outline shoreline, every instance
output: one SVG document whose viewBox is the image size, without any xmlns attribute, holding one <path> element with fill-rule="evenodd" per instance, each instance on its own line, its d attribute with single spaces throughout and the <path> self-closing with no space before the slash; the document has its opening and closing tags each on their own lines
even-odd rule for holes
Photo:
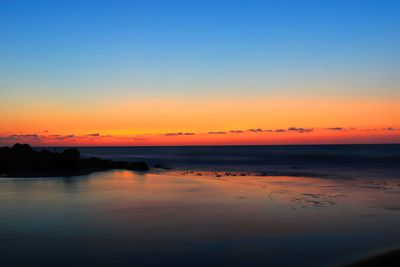
<svg viewBox="0 0 400 267">
<path fill-rule="evenodd" d="M 373 253 L 398 244 L 398 227 L 390 222 L 398 218 L 397 196 L 400 192 L 399 182 L 381 181 L 379 189 L 375 182 L 306 178 L 249 176 L 256 173 L 185 172 L 158 168 L 142 174 L 124 170 L 112 170 L 87 176 L 51 178 L 42 180 L 10 178 L 2 180 L 3 210 L 6 215 L 12 199 L 14 208 L 20 202 L 19 208 L 10 210 L 9 220 L 15 220 L 14 232 L 10 232 L 10 239 L 17 233 L 29 234 L 32 229 L 37 229 L 35 224 L 30 228 L 23 224 L 17 224 L 27 214 L 33 218 L 59 227 L 62 232 L 71 232 L 84 238 L 87 229 L 95 229 L 92 236 L 101 237 L 101 246 L 114 237 L 115 243 L 106 248 L 115 247 L 114 254 L 127 247 L 142 248 L 143 242 L 137 236 L 142 236 L 152 244 L 162 244 L 153 249 L 160 251 L 166 248 L 161 242 L 171 233 L 172 237 L 182 237 L 177 244 L 182 246 L 170 252 L 180 256 L 183 249 L 189 248 L 190 258 L 200 256 L 198 246 L 187 246 L 190 241 L 205 241 L 203 249 L 213 248 L 206 252 L 217 257 L 204 262 L 203 266 L 218 266 L 218 259 L 231 260 L 238 245 L 247 258 L 256 262 L 255 266 L 293 266 L 300 260 L 307 266 L 319 266 L 319 257 L 326 258 L 331 267 L 362 267 L 375 265 L 358 265 L 372 259 Z M 147 261 L 147 257 L 141 258 L 140 253 L 130 252 L 122 258 L 136 266 L 140 260 Z M 39 239 L 46 248 L 54 245 L 54 233 L 50 232 L 47 238 Z M 179 265 L 174 255 L 166 253 L 163 261 L 175 266 Z M 225 253 L 215 253 L 215 242 L 229 246 Z M 31 211 L 42 210 L 45 206 L 50 211 L 41 218 Z M 356 238 L 361 233 L 366 239 L 359 239 L 354 243 L 348 241 L 352 232 Z M 82 214 L 87 214 L 90 221 L 82 227 Z M 60 234 L 60 245 L 68 241 Z M 42 247 L 32 247 L 30 251 L 42 251 Z M 16 251 L 20 248 L 19 243 L 9 249 Z M 289 259 L 279 257 L 279 253 L 285 253 Z M 299 255 L 299 245 L 306 247 Z M 393 187 L 393 190 L 380 190 L 384 187 Z M 40 201 L 28 201 L 38 196 Z M 315 249 L 324 256 L 315 255 Z M 115 231 L 116 222 L 121 230 Z M 271 253 L 269 249 L 276 249 L 277 253 Z M 228 264 L 236 266 L 246 266 L 242 264 Z M 94 247 L 94 256 L 99 248 Z M 126 239 L 126 233 L 133 234 Z M 86 250 L 88 246 L 84 245 L 82 251 Z M 357 232 L 363 223 L 362 231 Z M 15 194 L 6 192 L 24 192 Z M 391 266 L 383 264 L 374 266 Z M 285 234 L 283 238 L 277 235 Z"/>
<path fill-rule="evenodd" d="M 95 172 L 117 169 L 122 169 L 136 171 L 148 171 L 149 167 L 145 162 L 117 161 L 102 159 L 97 157 L 81 158 L 79 150 L 74 148 L 70 149 L 66 149 L 62 152 L 52 152 L 48 150 L 35 151 L 29 144 L 16 144 L 11 147 L 0 147 L 0 177 L 19 177 L 23 178 L 46 177 L 72 176 L 85 175 Z"/>
<path fill-rule="evenodd" d="M 343 265 L 342 267 L 376 267 L 380 266 L 389 267 L 395 267 L 400 266 L 400 248 L 393 248 L 380 252 L 376 253 L 372 253 L 372 254 L 356 261 Z"/>
</svg>

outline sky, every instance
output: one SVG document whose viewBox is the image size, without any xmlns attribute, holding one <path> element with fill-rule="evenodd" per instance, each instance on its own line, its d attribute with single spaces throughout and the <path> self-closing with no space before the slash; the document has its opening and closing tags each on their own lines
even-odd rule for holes
<svg viewBox="0 0 400 267">
<path fill-rule="evenodd" d="M 76 145 L 225 145 L 282 144 L 400 143 L 400 15 L 400 0 L 291 0 L 263 1 L 185 0 L 133 1 L 112 0 L 58 1 L 0 0 L 0 144 L 9 145 L 18 142 L 49 146 Z"/>
</svg>

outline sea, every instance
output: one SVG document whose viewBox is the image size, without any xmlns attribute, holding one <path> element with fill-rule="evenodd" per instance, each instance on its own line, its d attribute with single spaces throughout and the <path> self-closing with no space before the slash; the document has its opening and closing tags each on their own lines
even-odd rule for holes
<svg viewBox="0 0 400 267">
<path fill-rule="evenodd" d="M 179 170 L 186 170 L 256 172 L 271 176 L 291 175 L 296 176 L 341 178 L 364 177 L 372 178 L 387 177 L 400 177 L 400 144 L 384 144 L 382 145 L 295 145 L 273 146 L 175 146 L 153 147 L 78 147 L 82 157 L 97 157 L 115 160 L 143 161 L 154 167 L 158 165 L 168 168 Z M 49 148 L 53 151 L 61 151 L 66 148 Z"/>
<path fill-rule="evenodd" d="M 205 147 L 78 147 L 82 157 L 98 157 L 116 160 L 146 161 L 152 169 L 148 172 L 136 172 L 125 170 L 113 170 L 78 176 L 30 178 L 0 178 L 0 266 L 100 266 L 244 266 L 282 266 L 339 267 L 387 251 L 400 249 L 400 145 L 311 145 L 307 146 L 221 146 Z M 44 148 L 60 152 L 64 148 Z"/>
</svg>

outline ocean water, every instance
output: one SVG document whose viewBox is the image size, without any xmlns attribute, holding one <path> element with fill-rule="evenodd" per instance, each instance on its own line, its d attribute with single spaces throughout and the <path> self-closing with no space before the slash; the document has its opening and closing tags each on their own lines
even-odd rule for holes
<svg viewBox="0 0 400 267">
<path fill-rule="evenodd" d="M 387 179 L 383 181 L 327 179 L 296 177 L 262 177 L 258 176 L 220 177 L 184 175 L 177 173 L 154 173 L 140 174 L 128 171 L 107 171 L 79 177 L 41 178 L 5 178 L 0 180 L 0 250 L 2 266 L 312 266 L 338 266 L 364 257 L 372 253 L 398 247 L 400 243 L 400 190 L 399 181 Z"/>
<path fill-rule="evenodd" d="M 143 173 L 121 170 L 99 172 L 83 176 L 47 178 L 0 178 L 0 258 L 2 266 L 200 266 L 311 266 L 340 266 L 378 252 L 400 247 L 400 176 L 396 175 L 399 145 L 381 146 L 332 146 L 279 147 L 99 148 L 80 148 L 82 155 L 127 160 L 144 160 L 152 164 L 164 164 L 175 169 L 166 171 L 160 170 Z M 275 171 L 273 175 L 260 175 L 232 176 L 223 174 L 234 170 L 251 171 Z M 304 172 L 300 175 L 283 175 L 291 172 Z M 329 169 L 335 174 L 329 176 Z"/>
<path fill-rule="evenodd" d="M 336 178 L 350 178 L 357 177 L 380 178 L 378 177 L 395 178 L 400 177 L 400 144 L 389 145 L 328 145 L 250 146 L 208 146 L 186 147 L 80 147 L 79 149 L 83 157 L 98 157 L 116 160 L 145 161 L 152 166 L 160 164 L 174 169 L 185 170 L 207 170 L 230 171 L 254 171 L 273 176 L 277 175 L 308 176 Z M 56 150 L 61 150 L 64 148 L 50 148 Z"/>
</svg>

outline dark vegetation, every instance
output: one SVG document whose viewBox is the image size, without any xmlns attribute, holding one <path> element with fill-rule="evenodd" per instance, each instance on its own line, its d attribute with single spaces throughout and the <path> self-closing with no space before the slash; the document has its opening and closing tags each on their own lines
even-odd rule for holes
<svg viewBox="0 0 400 267">
<path fill-rule="evenodd" d="M 36 151 L 27 144 L 16 144 L 12 147 L 0 147 L 0 176 L 7 177 L 45 177 L 64 176 L 83 175 L 98 171 L 102 171 L 114 169 L 123 169 L 137 171 L 145 171 L 149 170 L 148 165 L 144 162 L 112 161 L 93 157 L 89 158 L 80 158 L 80 152 L 76 149 L 67 149 L 60 153 L 52 152 L 48 150 Z"/>
</svg>

